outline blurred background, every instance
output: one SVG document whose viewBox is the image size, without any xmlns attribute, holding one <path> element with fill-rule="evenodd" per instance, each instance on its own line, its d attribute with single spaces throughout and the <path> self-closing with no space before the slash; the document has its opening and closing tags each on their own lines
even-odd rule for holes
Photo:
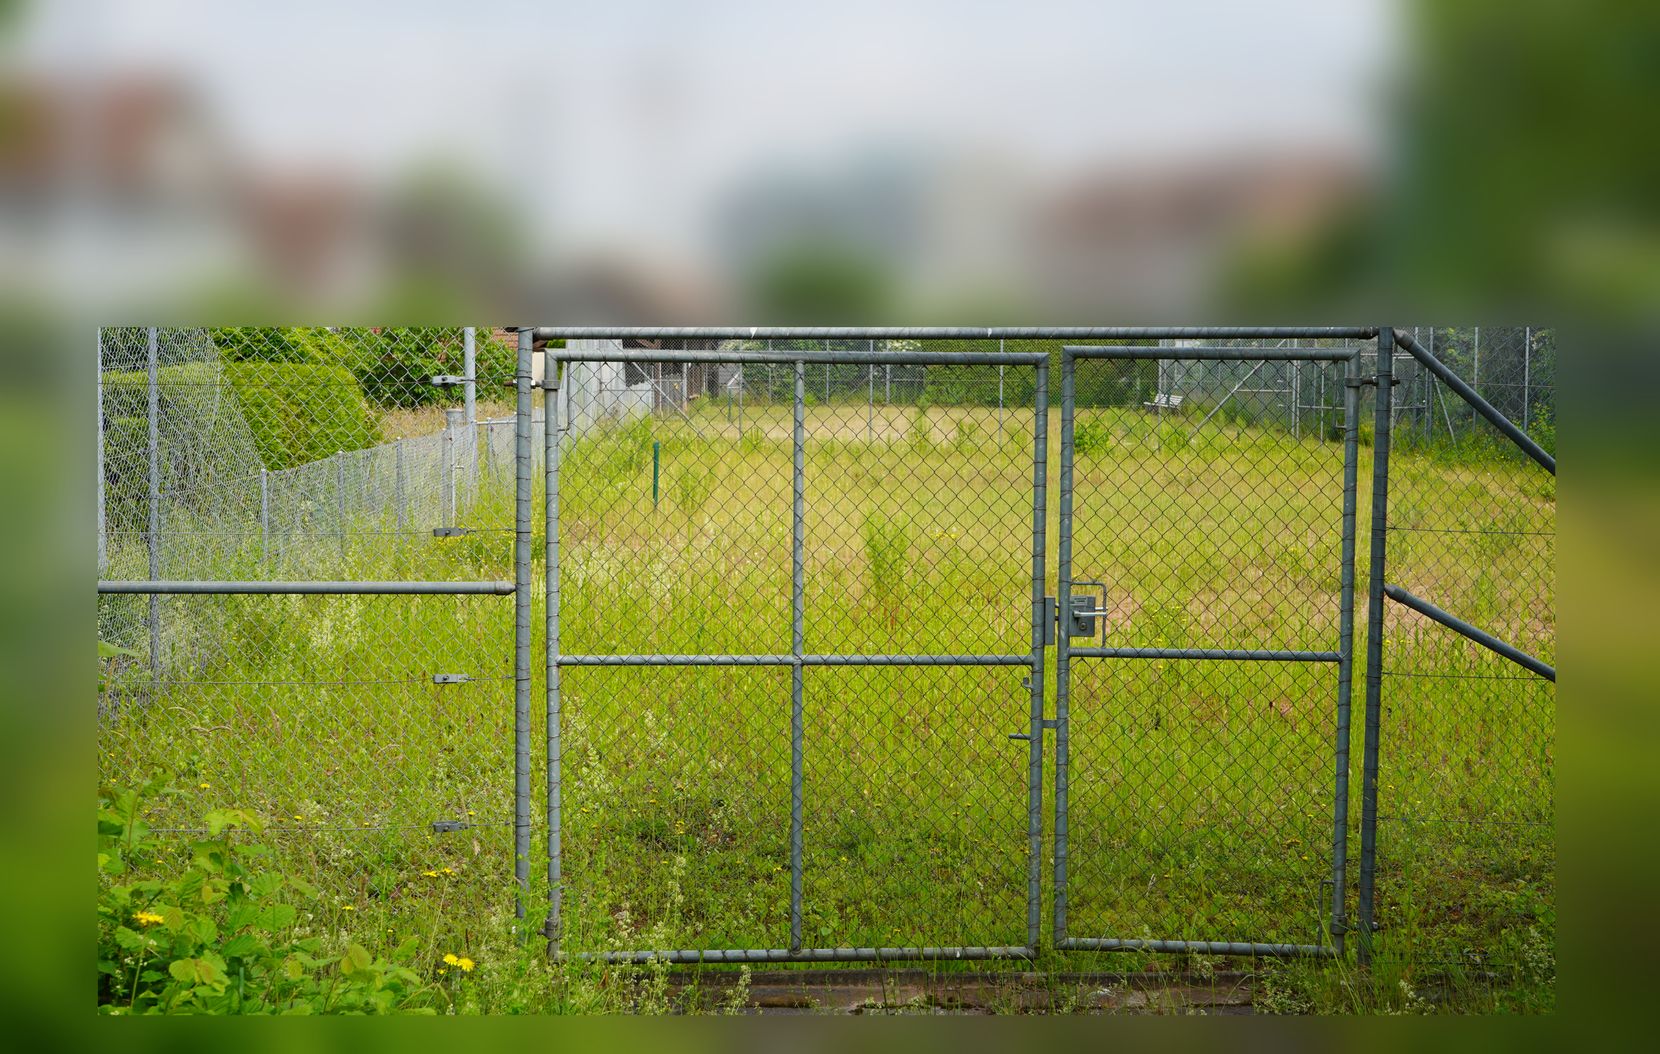
<svg viewBox="0 0 1660 1054">
<path fill-rule="evenodd" d="M 1335 317 L 1388 302 L 1536 309 L 1545 291 L 1623 310 L 1641 307 L 1660 279 L 1660 236 L 1650 200 L 1660 164 L 1652 136 L 1622 148 L 1644 165 L 1595 180 L 1588 144 L 1645 122 L 1637 93 L 1655 53 L 1558 5 L 1265 2 L 844 2 L 827 8 L 724 0 L 695 5 L 639 0 L 583 5 L 404 3 L 393 12 L 373 5 L 8 0 L 0 33 L 0 284 L 16 301 L 88 306 L 105 318 L 406 322 L 519 317 L 545 322 L 1074 322 Z"/>
<path fill-rule="evenodd" d="M 1563 710 L 1563 1006 L 1575 1003 L 1574 962 L 1600 956 L 1610 933 L 1632 948 L 1660 929 L 1648 885 L 1656 854 L 1610 807 L 1635 803 L 1660 823 L 1652 754 L 1660 723 L 1640 657 L 1652 649 L 1650 600 L 1660 585 L 1652 394 L 1660 381 L 1660 135 L 1660 5 L 1588 0 L 1125 2 L 848 1 L 820 6 L 723 0 L 361 5 L 316 2 L 0 0 L 0 489 L 23 514 L 0 518 L 0 544 L 15 560 L 0 589 L 8 775 L 28 812 L 0 838 L 0 853 L 44 864 L 10 870 L 8 900 L 30 906 L 7 972 L 25 1035 L 63 998 L 84 1013 L 81 945 L 84 838 L 93 669 L 83 650 L 93 594 L 75 587 L 92 563 L 94 330 L 98 324 L 891 323 L 1421 322 L 1558 327 L 1571 492 L 1562 565 L 1570 666 Z M 1647 994 L 1639 970 L 1606 977 L 1584 995 L 1605 1005 Z M 1583 855 L 1615 847 L 1627 858 L 1586 871 Z"/>
</svg>

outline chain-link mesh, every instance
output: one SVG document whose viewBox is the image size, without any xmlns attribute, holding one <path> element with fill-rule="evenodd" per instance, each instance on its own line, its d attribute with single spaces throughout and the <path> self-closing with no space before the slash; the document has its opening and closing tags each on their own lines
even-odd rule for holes
<svg viewBox="0 0 1660 1054">
<path fill-rule="evenodd" d="M 375 918 L 461 933 L 511 904 L 513 797 L 513 619 L 511 598 L 462 596 L 178 595 L 109 594 L 98 598 L 98 636 L 125 651 L 105 660 L 98 735 L 101 779 L 123 787 L 170 774 L 174 792 L 151 803 L 147 821 L 185 853 L 211 809 L 238 807 L 258 817 L 284 871 L 319 888 L 319 918 L 372 936 Z M 100 331 L 100 579 L 231 581 L 468 581 L 512 579 L 513 473 L 510 391 L 517 348 L 480 329 L 475 344 L 477 399 L 469 398 L 462 330 L 114 329 Z"/>
<path fill-rule="evenodd" d="M 850 948 L 1022 945 L 1026 939 L 1027 746 L 1008 737 L 1027 731 L 1030 669 L 1035 368 L 1031 364 L 943 366 L 868 361 L 814 362 L 801 366 L 800 593 L 794 584 L 797 366 L 792 362 L 569 362 L 561 383 L 561 420 L 569 430 L 560 463 L 560 651 L 646 665 L 667 656 L 750 656 L 765 667 L 572 666 L 563 676 L 568 950 L 776 948 Z M 998 352 L 998 342 L 734 342 L 695 344 L 692 350 L 902 354 L 921 351 Z M 801 653 L 801 760 L 792 760 L 792 653 Z M 802 835 L 800 897 L 792 914 L 792 829 Z M 1001 655 L 1003 665 L 954 665 L 951 657 Z M 566 351 L 570 355 L 628 349 L 606 341 Z M 900 665 L 847 665 L 879 655 Z"/>
<path fill-rule="evenodd" d="M 568 361 L 558 384 L 563 940 L 565 950 L 1019 946 L 1027 943 L 1032 809 L 1028 744 L 1033 647 L 1033 513 L 1039 356 L 1048 362 L 1044 591 L 1056 594 L 1062 341 L 982 340 L 695 342 L 716 361 Z M 99 637 L 127 651 L 105 661 L 98 748 L 105 779 L 172 770 L 180 787 L 153 822 L 186 832 L 211 808 L 233 803 L 261 814 L 287 861 L 350 911 L 431 919 L 459 929 L 511 898 L 513 606 L 505 597 L 100 597 Z M 155 330 L 102 330 L 100 579 L 508 580 L 514 576 L 514 335 L 478 329 L 474 387 L 431 380 L 465 373 L 458 330 Z M 1093 647 L 1332 651 L 1338 647 L 1345 365 L 1315 361 L 1182 359 L 1175 345 L 1164 358 L 1078 361 L 1074 381 L 1073 590 L 1101 604 Z M 1337 677 L 1334 663 L 1077 657 L 1070 670 L 1067 931 L 1079 936 L 1329 944 Z M 1393 603 L 1387 606 L 1379 859 L 1379 954 L 1464 962 L 1523 961 L 1554 920 L 1554 686 Z M 1554 482 L 1404 351 L 1397 353 L 1387 580 L 1554 663 Z M 1554 446 L 1554 334 L 1482 328 L 1452 328 L 1420 329 L 1419 339 L 1534 437 Z M 1360 398 L 1357 538 L 1368 538 L 1372 395 Z M 1356 663 L 1351 824 L 1358 827 L 1361 676 Z M 800 478 L 795 468 L 797 367 L 789 353 L 840 356 L 801 367 Z M 936 352 L 1015 355 L 954 366 L 903 361 Z M 1355 640 L 1364 641 L 1366 545 L 1359 545 Z M 596 340 L 567 354 L 662 347 Z M 736 361 L 770 347 L 783 361 Z"/>
<path fill-rule="evenodd" d="M 1536 970 L 1555 944 L 1555 684 L 1403 606 L 1386 603 L 1378 799 L 1378 954 L 1480 977 Z M 1555 479 L 1406 352 L 1397 351 L 1386 580 L 1548 664 L 1555 665 Z M 1426 327 L 1402 330 L 1453 369 L 1504 415 L 1554 452 L 1555 332 L 1522 328 Z"/>
<path fill-rule="evenodd" d="M 1139 649 L 1146 657 L 1075 657 L 1070 671 L 1067 881 L 1067 934 L 1077 938 L 1322 945 L 1330 915 L 1335 741 L 1344 499 L 1344 371 L 1341 362 L 1201 359 L 1076 360 L 1071 519 L 1073 588 L 1101 611 L 1093 633 L 1071 640 L 1071 648 Z M 1320 662 L 1179 657 L 1188 649 L 1325 653 Z"/>
</svg>

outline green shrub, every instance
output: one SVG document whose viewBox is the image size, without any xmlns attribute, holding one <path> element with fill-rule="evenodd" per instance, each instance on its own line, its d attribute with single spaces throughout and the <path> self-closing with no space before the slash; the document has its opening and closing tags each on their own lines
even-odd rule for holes
<svg viewBox="0 0 1660 1054">
<path fill-rule="evenodd" d="M 283 469 L 329 457 L 342 450 L 357 450 L 380 442 L 378 417 L 367 403 L 354 377 L 342 367 L 308 363 L 243 361 L 225 364 L 226 373 L 238 399 L 263 464 L 270 469 Z"/>
<path fill-rule="evenodd" d="M 910 541 L 908 527 L 904 522 L 893 520 L 879 512 L 865 515 L 862 531 L 869 570 L 871 589 L 878 601 L 885 604 L 891 602 L 898 596 L 910 566 Z"/>
<path fill-rule="evenodd" d="M 1077 423 L 1074 432 L 1073 446 L 1075 454 L 1081 457 L 1088 457 L 1107 451 L 1111 440 L 1111 429 L 1106 423 L 1096 420 L 1086 420 Z"/>
<path fill-rule="evenodd" d="M 380 408 L 406 408 L 454 400 L 457 389 L 433 386 L 432 376 L 462 374 L 464 362 L 463 335 L 458 327 L 348 327 L 331 330 L 323 327 L 288 328 L 234 327 L 210 331 L 225 361 L 305 364 L 341 367 L 350 371 L 371 403 Z M 480 393 L 499 391 L 514 380 L 518 349 L 495 340 L 489 327 L 475 327 L 475 375 Z"/>
<path fill-rule="evenodd" d="M 206 837 L 189 846 L 189 865 L 166 877 L 136 877 L 166 873 L 162 849 L 141 816 L 145 799 L 166 792 L 165 782 L 156 781 L 140 789 L 102 789 L 98 809 L 98 1006 L 102 1013 L 342 1013 L 431 1012 L 436 990 L 406 964 L 419 947 L 413 938 L 382 957 L 353 942 L 330 948 L 320 937 L 299 935 L 297 903 L 315 899 L 315 891 L 301 881 L 266 868 L 271 851 L 246 839 L 260 831 L 259 819 L 239 809 L 214 810 L 206 815 Z"/>
</svg>

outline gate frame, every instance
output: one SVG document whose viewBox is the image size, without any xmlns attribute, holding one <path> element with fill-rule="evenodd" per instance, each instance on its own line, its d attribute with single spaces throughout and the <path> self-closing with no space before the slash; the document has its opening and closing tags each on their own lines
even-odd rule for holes
<svg viewBox="0 0 1660 1054">
<path fill-rule="evenodd" d="M 1376 390 L 1374 429 L 1373 481 L 1369 577 L 1365 723 L 1362 776 L 1361 856 L 1357 898 L 1357 962 L 1369 967 L 1373 956 L 1373 936 L 1381 927 L 1375 920 L 1376 894 L 1377 807 L 1381 727 L 1385 600 L 1393 601 L 1428 618 L 1507 659 L 1530 672 L 1554 683 L 1557 675 L 1553 667 L 1406 590 L 1387 583 L 1389 464 L 1391 454 L 1395 349 L 1403 349 L 1429 373 L 1443 382 L 1536 464 L 1555 477 L 1556 459 L 1475 390 L 1406 331 L 1384 327 L 1377 330 Z"/>
<path fill-rule="evenodd" d="M 1338 362 L 1345 363 L 1343 497 L 1338 649 L 1334 651 L 1207 648 L 1073 648 L 1065 625 L 1056 635 L 1057 654 L 1053 945 L 1059 951 L 1149 951 L 1228 955 L 1341 957 L 1345 930 L 1349 721 L 1353 663 L 1353 617 L 1356 483 L 1358 456 L 1358 347 L 1328 348 L 1179 347 L 1107 347 L 1066 345 L 1063 350 L 1061 428 L 1058 611 L 1072 611 L 1072 574 L 1075 378 L 1077 359 Z M 1071 670 L 1073 658 L 1304 662 L 1337 664 L 1336 721 L 1333 746 L 1334 771 L 1330 934 L 1332 945 L 1070 936 L 1067 919 L 1068 893 L 1069 717 Z M 1256 338 L 1367 338 L 1377 331 L 1284 329 L 1250 334 Z M 1220 335 L 1239 339 L 1238 330 Z"/>
<path fill-rule="evenodd" d="M 159 678 L 159 598 L 164 595 L 389 595 L 513 596 L 514 602 L 515 714 L 514 858 L 515 862 L 515 919 L 524 919 L 528 880 L 530 837 L 528 794 L 530 766 L 529 723 L 531 631 L 530 618 L 532 439 L 531 409 L 533 389 L 531 345 L 524 332 L 520 336 L 515 373 L 516 408 L 514 581 L 350 580 L 160 580 L 158 537 L 160 512 L 157 380 L 159 328 L 147 327 L 149 395 L 149 579 L 137 580 L 97 580 L 97 594 L 146 594 L 149 603 L 150 661 L 153 679 Z M 463 379 L 470 405 L 473 382 L 471 368 Z M 100 394 L 102 381 L 102 327 L 98 329 Z M 101 462 L 103 438 L 100 433 L 99 446 Z M 470 344 L 470 330 L 463 339 Z"/>
<path fill-rule="evenodd" d="M 1044 643 L 1054 608 L 1044 594 L 1049 356 L 1045 353 L 974 353 L 612 349 L 572 350 L 548 345 L 542 387 L 549 393 L 546 432 L 548 631 L 546 636 L 548 777 L 548 911 L 544 931 L 552 957 L 624 962 L 693 962 L 890 961 L 1035 957 L 1041 943 L 1042 735 L 1051 728 L 1064 743 L 1064 721 L 1043 718 Z M 561 363 L 610 361 L 796 364 L 794 440 L 792 654 L 784 655 L 566 655 L 560 646 L 558 615 L 559 444 L 557 418 Z M 1034 466 L 1033 647 L 1030 655 L 807 655 L 801 645 L 803 512 L 804 364 L 817 363 L 1033 365 L 1037 372 Z M 561 949 L 562 873 L 560 819 L 560 670 L 566 666 L 767 665 L 792 667 L 792 720 L 791 947 L 779 949 L 686 949 L 567 953 Z M 1029 816 L 1028 944 L 990 947 L 801 948 L 801 670 L 807 665 L 943 665 L 1030 665 Z M 1377 327 L 569 327 L 535 327 L 533 340 L 965 340 L 1285 339 L 1290 338 L 1371 339 Z M 1252 358 L 1281 358 L 1280 349 L 1255 348 Z M 1286 946 L 1262 945 L 1248 950 L 1286 955 Z M 1334 918 L 1341 919 L 1342 885 L 1334 893 Z M 1189 357 L 1208 358 L 1218 349 L 1189 349 Z M 1064 896 L 1056 886 L 1057 920 L 1064 914 Z M 1340 783 L 1348 779 L 1345 763 L 1336 774 Z M 1062 812 L 1057 798 L 1057 831 Z"/>
<path fill-rule="evenodd" d="M 741 349 L 576 349 L 547 347 L 544 374 L 548 605 L 546 633 L 548 778 L 548 912 L 543 929 L 552 957 L 611 962 L 815 962 L 1030 958 L 1037 954 L 1041 925 L 1042 771 L 1044 672 L 1048 610 L 1046 594 L 1046 506 L 1049 356 L 1045 353 Z M 560 636 L 558 563 L 560 442 L 557 416 L 562 364 L 572 362 L 766 363 L 795 366 L 792 447 L 792 570 L 791 653 L 787 654 L 564 653 Z M 805 591 L 805 365 L 810 363 L 863 365 L 1024 365 L 1034 369 L 1032 606 L 1030 651 L 1023 653 L 941 654 L 806 653 L 804 645 Z M 790 940 L 787 948 L 646 949 L 568 953 L 559 947 L 562 934 L 561 730 L 560 670 L 565 667 L 764 666 L 791 668 Z M 1030 707 L 1028 731 L 1014 737 L 1028 740 L 1027 833 L 1027 942 L 1023 945 L 994 945 L 807 948 L 802 945 L 804 858 L 804 669 L 811 666 L 1027 666 Z M 535 339 L 792 339 L 983 339 L 987 331 L 897 330 L 669 329 L 606 330 L 546 327 L 535 330 Z"/>
</svg>

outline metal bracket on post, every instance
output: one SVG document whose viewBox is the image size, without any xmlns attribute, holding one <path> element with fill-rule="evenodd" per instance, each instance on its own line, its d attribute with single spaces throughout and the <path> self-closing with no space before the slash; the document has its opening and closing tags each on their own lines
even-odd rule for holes
<svg viewBox="0 0 1660 1054">
<path fill-rule="evenodd" d="M 433 683 L 438 685 L 468 683 L 473 679 L 470 675 L 462 674 L 441 674 L 433 674 Z"/>
<path fill-rule="evenodd" d="M 462 376 L 452 375 L 435 375 L 429 380 L 433 385 L 441 387 L 450 387 L 475 384 L 473 379 Z"/>
<path fill-rule="evenodd" d="M 440 527 L 432 529 L 432 536 L 438 538 L 460 537 L 469 535 L 474 533 L 472 529 L 463 527 Z"/>
</svg>

